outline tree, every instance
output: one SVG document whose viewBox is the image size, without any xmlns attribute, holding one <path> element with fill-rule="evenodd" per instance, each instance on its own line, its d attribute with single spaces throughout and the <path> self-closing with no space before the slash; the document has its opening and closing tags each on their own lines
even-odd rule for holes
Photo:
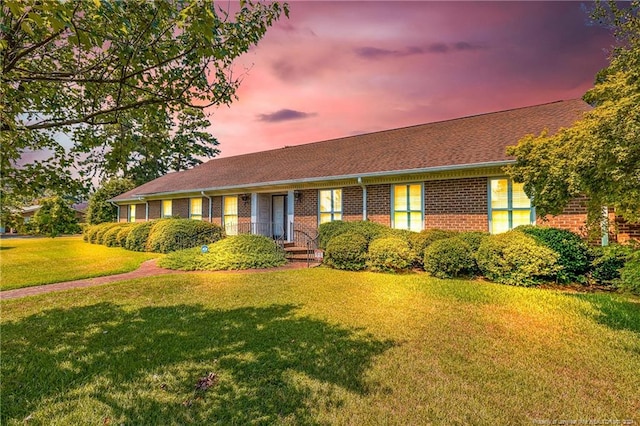
<svg viewBox="0 0 640 426">
<path fill-rule="evenodd" d="M 79 233 L 81 230 L 76 217 L 75 212 L 71 207 L 70 203 L 66 201 L 60 196 L 54 196 L 41 200 L 41 207 L 34 215 L 29 225 L 32 230 L 37 234 L 49 236 L 53 238 L 61 234 L 72 234 Z"/>
<path fill-rule="evenodd" d="M 257 43 L 282 13 L 288 14 L 288 6 L 275 3 L 255 3 L 250 0 L 242 0 L 234 13 L 209 1 L 156 0 L 152 2 L 139 0 L 126 1 L 102 0 L 70 2 L 26 0 L 3 0 L 0 18 L 0 99 L 0 135 L 2 146 L 0 169 L 5 185 L 12 191 L 36 190 L 55 184 L 65 187 L 74 185 L 72 171 L 76 159 L 62 141 L 61 132 L 70 135 L 89 127 L 118 126 L 128 114 L 135 114 L 141 123 L 151 107 L 177 114 L 188 108 L 202 109 L 213 105 L 228 104 L 233 100 L 240 80 L 230 72 L 233 60 Z M 27 155 L 34 155 L 40 159 L 28 160 Z M 106 152 L 116 147 L 106 146 Z"/>
<path fill-rule="evenodd" d="M 559 214 L 573 197 L 587 195 L 589 220 L 594 225 L 602 219 L 602 206 L 614 207 L 617 215 L 632 223 L 640 222 L 640 20 L 638 16 L 640 1 L 635 0 L 622 9 L 618 8 L 615 2 L 597 4 L 591 15 L 597 21 L 609 24 L 621 45 L 612 51 L 609 66 L 597 74 L 594 87 L 585 94 L 584 99 L 595 107 L 571 127 L 560 131 L 551 136 L 544 132 L 538 136 L 529 135 L 520 140 L 517 146 L 508 148 L 508 154 L 516 156 L 516 163 L 507 168 L 507 173 L 516 181 L 525 183 L 524 188 L 540 215 Z"/>
<path fill-rule="evenodd" d="M 219 153 L 217 140 L 205 130 L 209 123 L 200 109 L 186 108 L 174 117 L 161 109 L 155 108 L 144 115 L 142 120 L 134 115 L 125 115 L 118 124 L 96 128 L 88 128 L 76 133 L 73 151 L 79 153 L 84 158 L 80 163 L 82 174 L 103 179 L 119 176 L 133 180 L 136 185 L 140 185 L 172 171 L 185 170 L 201 163 L 201 158 L 210 158 Z"/>
<path fill-rule="evenodd" d="M 86 214 L 86 222 L 91 225 L 107 222 L 115 222 L 118 220 L 117 213 L 117 207 L 107 201 L 114 197 L 130 190 L 137 186 L 129 179 L 116 178 L 107 182 L 92 195 L 89 199 Z"/>
</svg>

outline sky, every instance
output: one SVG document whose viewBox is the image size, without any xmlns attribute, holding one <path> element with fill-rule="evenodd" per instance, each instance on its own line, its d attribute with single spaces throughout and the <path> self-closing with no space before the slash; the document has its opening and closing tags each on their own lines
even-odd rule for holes
<svg viewBox="0 0 640 426">
<path fill-rule="evenodd" d="M 237 100 L 230 105 L 206 110 L 213 125 L 208 129 L 220 142 L 221 157 L 225 157 L 347 136 L 580 97 L 593 85 L 595 74 L 607 64 L 607 58 L 614 41 L 607 29 L 588 24 L 587 2 L 526 2 L 328 1 L 316 2 L 290 1 L 290 19 L 284 17 L 269 29 L 259 44 L 235 62 L 233 74 L 242 77 Z"/>
</svg>

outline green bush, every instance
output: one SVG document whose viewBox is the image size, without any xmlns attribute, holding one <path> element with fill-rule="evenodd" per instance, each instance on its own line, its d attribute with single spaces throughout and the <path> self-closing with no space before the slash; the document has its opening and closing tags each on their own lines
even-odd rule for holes
<svg viewBox="0 0 640 426">
<path fill-rule="evenodd" d="M 94 244 L 101 244 L 103 234 L 112 227 L 117 225 L 117 223 L 108 222 L 110 223 L 104 223 L 97 225 L 87 227 L 83 239 L 87 242 Z"/>
<path fill-rule="evenodd" d="M 484 239 L 489 237 L 491 235 L 487 232 L 475 231 L 470 231 L 466 232 L 462 232 L 455 236 L 468 244 L 473 254 L 477 251 L 480 245 Z"/>
<path fill-rule="evenodd" d="M 558 260 L 558 264 L 561 268 L 558 272 L 556 278 L 559 283 L 579 282 L 584 282 L 586 273 L 588 272 L 590 264 L 589 257 L 589 248 L 586 242 L 579 236 L 571 231 L 554 228 L 548 228 L 532 226 L 522 226 L 515 229 L 533 237 L 542 244 L 556 252 L 559 256 Z"/>
<path fill-rule="evenodd" d="M 592 259 L 591 266 L 590 276 L 593 282 L 599 285 L 614 285 L 616 281 L 620 278 L 620 272 L 628 258 L 634 250 L 629 246 L 613 244 L 605 247 L 595 247 L 591 248 L 590 253 Z"/>
<path fill-rule="evenodd" d="M 151 221 L 138 223 L 134 223 L 126 239 L 125 248 L 132 251 L 144 252 L 146 249 L 147 243 L 151 229 L 159 220 L 153 220 Z"/>
<path fill-rule="evenodd" d="M 409 241 L 410 247 L 414 254 L 414 264 L 419 267 L 423 267 L 424 252 L 427 247 L 435 241 L 452 237 L 458 234 L 456 231 L 452 231 L 437 229 L 427 229 L 417 233 L 411 233 L 409 236 Z"/>
<path fill-rule="evenodd" d="M 158 261 L 159 266 L 171 269 L 188 270 L 239 270 L 244 269 L 277 267 L 286 263 L 284 251 L 270 238 L 258 235 L 243 235 L 231 236 L 210 245 L 208 253 L 202 253 L 200 248 L 194 248 L 172 252 Z"/>
<path fill-rule="evenodd" d="M 114 247 L 119 246 L 119 243 L 117 237 L 120 232 L 127 223 L 123 223 L 109 228 L 105 231 L 102 237 L 102 244 L 109 247 Z"/>
<path fill-rule="evenodd" d="M 412 266 L 413 254 L 406 239 L 400 238 L 396 236 L 377 238 L 369 244 L 366 264 L 372 271 L 383 272 L 395 272 L 406 271 Z"/>
<path fill-rule="evenodd" d="M 620 272 L 620 282 L 619 286 L 621 290 L 630 292 L 637 295 L 640 295 L 640 251 L 634 251 L 628 258 L 624 266 Z"/>
<path fill-rule="evenodd" d="M 133 223 L 123 223 L 116 237 L 116 245 L 120 247 L 126 247 L 126 244 L 127 238 L 129 234 L 132 230 L 134 225 Z"/>
<path fill-rule="evenodd" d="M 424 270 L 433 276 L 440 278 L 449 278 L 456 277 L 461 275 L 474 273 L 476 269 L 476 264 L 473 255 L 473 251 L 470 245 L 458 236 L 435 241 L 426 248 L 424 254 Z"/>
<path fill-rule="evenodd" d="M 211 244 L 223 238 L 224 233 L 221 227 L 212 223 L 197 220 L 187 219 L 167 219 L 156 222 L 151 229 L 147 242 L 146 251 L 153 252 L 166 253 L 183 249 L 201 246 L 204 244 Z"/>
<path fill-rule="evenodd" d="M 518 231 L 511 231 L 506 233 L 490 236 L 482 241 L 476 255 L 477 263 L 484 276 L 491 280 L 502 283 L 523 286 L 536 285 L 541 279 L 555 276 L 558 269 L 558 254 L 538 242 L 532 237 Z"/>
<path fill-rule="evenodd" d="M 120 225 L 117 223 L 104 223 L 99 225 L 99 228 L 94 235 L 94 243 L 97 244 L 105 244 L 104 237 L 107 232 L 114 228 L 118 227 Z"/>
<path fill-rule="evenodd" d="M 328 243 L 324 255 L 324 263 L 336 269 L 349 270 L 363 270 L 366 266 L 366 256 L 368 244 L 367 239 L 360 234 L 352 233 L 347 233 L 333 237 Z"/>
<path fill-rule="evenodd" d="M 364 237 L 368 243 L 377 238 L 392 235 L 400 235 L 404 231 L 397 230 L 393 230 L 387 226 L 373 222 L 367 221 L 356 221 L 352 222 L 336 221 L 325 223 L 320 225 L 319 230 L 318 244 L 320 249 L 326 249 L 330 240 L 334 237 L 347 233 L 358 234 Z"/>
</svg>

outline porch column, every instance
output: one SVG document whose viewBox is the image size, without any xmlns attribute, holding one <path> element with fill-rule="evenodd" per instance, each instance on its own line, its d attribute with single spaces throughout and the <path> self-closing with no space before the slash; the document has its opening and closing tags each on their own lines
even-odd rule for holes
<svg viewBox="0 0 640 426">
<path fill-rule="evenodd" d="M 293 241 L 293 232 L 292 225 L 294 221 L 294 209 L 295 203 L 294 190 L 289 190 L 287 197 L 287 211 L 288 217 L 286 227 L 287 225 L 287 241 Z"/>
<path fill-rule="evenodd" d="M 257 228 L 257 224 L 258 220 L 257 221 L 258 211 L 258 194 L 256 193 L 251 193 L 251 222 L 250 226 L 252 235 L 253 234 L 258 234 Z"/>
</svg>

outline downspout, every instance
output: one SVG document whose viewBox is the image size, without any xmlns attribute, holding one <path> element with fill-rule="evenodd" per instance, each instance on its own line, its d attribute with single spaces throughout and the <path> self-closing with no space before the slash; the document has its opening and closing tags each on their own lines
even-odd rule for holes
<svg viewBox="0 0 640 426">
<path fill-rule="evenodd" d="M 367 189 L 366 185 L 362 182 L 362 177 L 358 177 L 357 180 L 362 189 L 363 199 L 362 213 L 363 217 L 363 221 L 367 221 Z"/>
<path fill-rule="evenodd" d="M 601 230 L 602 233 L 601 238 L 601 246 L 609 246 L 609 215 L 608 206 L 602 207 Z"/>
<path fill-rule="evenodd" d="M 209 222 L 212 223 L 212 199 L 210 196 L 206 195 L 204 191 L 201 191 L 201 195 L 206 198 L 207 198 L 209 202 L 208 204 L 209 218 Z"/>
<path fill-rule="evenodd" d="M 109 201 L 113 206 L 117 208 L 117 218 L 116 222 L 120 223 L 120 205 L 119 205 L 112 201 Z"/>
</svg>

